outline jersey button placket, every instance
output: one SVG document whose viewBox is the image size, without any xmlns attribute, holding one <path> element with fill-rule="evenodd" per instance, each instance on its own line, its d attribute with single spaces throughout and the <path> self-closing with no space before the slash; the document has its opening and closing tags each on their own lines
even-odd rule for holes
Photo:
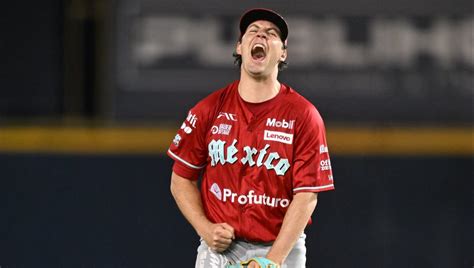
<svg viewBox="0 0 474 268">
<path fill-rule="evenodd" d="M 255 119 L 254 117 L 251 117 L 247 126 L 247 131 L 249 132 L 253 132 L 255 124 L 254 125 Z"/>
</svg>

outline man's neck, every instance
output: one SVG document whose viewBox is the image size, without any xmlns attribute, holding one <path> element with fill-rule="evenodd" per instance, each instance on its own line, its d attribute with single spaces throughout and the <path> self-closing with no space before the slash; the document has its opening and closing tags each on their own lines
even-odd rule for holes
<svg viewBox="0 0 474 268">
<path fill-rule="evenodd" d="M 244 101 L 252 103 L 260 103 L 271 99 L 275 97 L 279 93 L 280 87 L 280 82 L 276 78 L 272 76 L 264 78 L 258 79 L 250 76 L 242 71 L 241 75 L 238 90 L 240 96 Z"/>
</svg>

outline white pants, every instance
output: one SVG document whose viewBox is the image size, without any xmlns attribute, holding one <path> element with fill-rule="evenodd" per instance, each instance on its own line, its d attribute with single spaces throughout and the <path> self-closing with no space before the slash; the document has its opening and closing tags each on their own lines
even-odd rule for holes
<svg viewBox="0 0 474 268">
<path fill-rule="evenodd" d="M 212 251 L 202 238 L 201 243 L 197 251 L 198 253 L 195 268 L 224 268 L 228 264 L 234 264 L 256 257 L 265 257 L 272 245 L 272 243 L 251 243 L 240 240 L 235 240 L 226 251 L 219 253 Z M 281 267 L 284 268 L 306 268 L 306 250 L 305 241 L 306 235 L 302 234 L 289 254 Z"/>
</svg>

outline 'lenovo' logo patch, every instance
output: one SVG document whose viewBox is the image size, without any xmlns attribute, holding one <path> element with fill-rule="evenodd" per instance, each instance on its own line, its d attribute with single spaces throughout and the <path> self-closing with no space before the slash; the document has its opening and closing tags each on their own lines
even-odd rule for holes
<svg viewBox="0 0 474 268">
<path fill-rule="evenodd" d="M 293 138 L 293 134 L 290 134 L 282 132 L 265 130 L 264 133 L 264 140 L 267 140 L 281 142 L 287 144 L 292 144 Z"/>
</svg>

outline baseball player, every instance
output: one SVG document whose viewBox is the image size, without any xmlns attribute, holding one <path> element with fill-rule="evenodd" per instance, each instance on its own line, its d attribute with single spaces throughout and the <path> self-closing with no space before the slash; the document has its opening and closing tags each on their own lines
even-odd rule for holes
<svg viewBox="0 0 474 268">
<path fill-rule="evenodd" d="M 316 206 L 318 192 L 334 189 L 333 179 L 323 120 L 314 106 L 289 86 L 279 82 L 277 78 L 279 71 L 286 65 L 288 28 L 285 19 L 271 9 L 253 9 L 244 13 L 240 21 L 240 37 L 236 45 L 234 56 L 240 68 L 240 79 L 209 95 L 191 109 L 168 150 L 168 154 L 174 161 L 171 183 L 171 191 L 179 208 L 201 238 L 195 267 L 287 267 L 294 268 L 305 267 L 306 255 L 304 228 L 311 223 L 311 216 Z M 200 190 L 197 182 L 201 178 Z"/>
</svg>

